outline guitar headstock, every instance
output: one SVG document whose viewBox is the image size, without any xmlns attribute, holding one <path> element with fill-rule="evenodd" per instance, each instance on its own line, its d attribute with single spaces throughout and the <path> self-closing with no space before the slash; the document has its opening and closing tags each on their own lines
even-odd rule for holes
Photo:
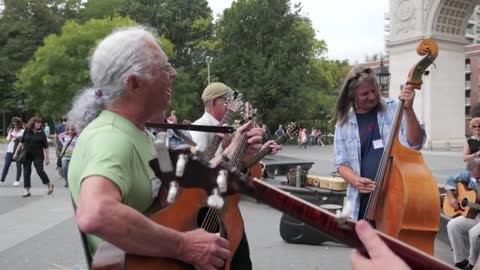
<svg viewBox="0 0 480 270">
<path fill-rule="evenodd" d="M 253 120 L 254 121 L 254 125 L 255 127 L 255 119 L 257 111 L 258 110 L 254 108 L 251 103 L 247 101 L 248 102 L 245 102 L 243 110 L 241 113 L 243 120 L 242 118 L 241 124 L 243 124 L 251 120 Z"/>
<path fill-rule="evenodd" d="M 235 168 L 226 168 L 221 165 L 213 166 L 207 161 L 202 158 L 200 154 L 195 154 L 191 152 L 189 147 L 166 150 L 162 147 L 157 147 L 161 142 L 161 136 L 155 143 L 158 157 L 150 161 L 150 166 L 158 178 L 162 181 L 162 185 L 169 185 L 169 189 L 167 202 L 172 203 L 179 192 L 181 188 L 200 188 L 205 190 L 209 194 L 213 194 L 209 200 L 212 199 L 212 207 L 221 207 L 224 201 L 219 202 L 220 196 L 235 193 L 240 191 L 240 187 L 250 182 L 249 178 Z"/>
<path fill-rule="evenodd" d="M 243 97 L 241 93 L 235 91 L 234 95 L 231 97 L 227 99 L 226 103 L 227 109 L 233 112 L 237 112 L 241 110 L 244 104 L 243 99 Z"/>
<path fill-rule="evenodd" d="M 300 129 L 300 128 L 297 123 L 293 122 L 289 123 L 291 124 L 288 124 L 286 129 L 285 136 L 292 137 L 297 135 Z"/>
</svg>

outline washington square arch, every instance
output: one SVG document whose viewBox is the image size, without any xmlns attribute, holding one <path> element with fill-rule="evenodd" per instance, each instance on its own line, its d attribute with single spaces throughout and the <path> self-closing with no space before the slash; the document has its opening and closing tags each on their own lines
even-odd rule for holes
<svg viewBox="0 0 480 270">
<path fill-rule="evenodd" d="M 473 12 L 476 5 L 480 4 L 480 0 L 390 0 L 390 41 L 387 45 L 389 52 L 389 64 L 391 76 L 390 91 L 390 96 L 397 96 L 399 91 L 399 85 L 405 83 L 409 70 L 422 58 L 416 52 L 416 46 L 423 38 L 431 38 L 436 41 L 439 47 L 439 52 L 435 62 L 435 66 L 431 66 L 429 75 L 423 77 L 423 84 L 420 91 L 416 93 L 415 110 L 421 123 L 424 123 L 427 137 L 426 148 L 438 148 L 461 147 L 465 140 L 465 47 L 466 43 L 465 34 L 468 21 Z"/>
</svg>

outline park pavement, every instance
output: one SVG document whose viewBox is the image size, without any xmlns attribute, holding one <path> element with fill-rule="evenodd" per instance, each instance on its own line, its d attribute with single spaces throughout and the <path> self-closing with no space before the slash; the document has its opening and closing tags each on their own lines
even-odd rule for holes
<svg viewBox="0 0 480 270">
<path fill-rule="evenodd" d="M 45 168 L 55 187 L 53 194 L 46 196 L 47 188 L 43 185 L 34 171 L 32 175 L 32 197 L 22 199 L 23 187 L 12 187 L 15 169 L 12 165 L 6 181 L 7 185 L 0 187 L 0 270 L 38 270 L 85 269 L 85 261 L 79 235 L 74 218 L 68 189 L 64 188 L 64 181 L 55 170 L 55 154 L 54 147 L 50 147 L 50 164 Z M 333 242 L 327 242 L 319 246 L 289 244 L 282 240 L 279 233 L 279 222 L 282 214 L 270 207 L 245 197 L 240 204 L 249 241 L 254 269 L 268 270 L 315 269 L 351 269 L 349 261 L 350 248 Z M 425 160 L 439 184 L 444 183 L 446 177 L 464 168 L 461 149 L 451 151 L 423 151 Z M 315 162 L 309 174 L 326 175 L 333 171 L 333 149 L 331 145 L 323 147 L 311 146 L 306 149 L 299 149 L 295 146 L 286 146 L 280 154 Z M 449 245 L 441 241 L 436 241 L 435 256 L 451 264 L 452 257 Z M 0 157 L 3 157 L 7 146 L 0 144 Z M 0 158 L 0 168 L 3 168 L 4 158 Z"/>
</svg>

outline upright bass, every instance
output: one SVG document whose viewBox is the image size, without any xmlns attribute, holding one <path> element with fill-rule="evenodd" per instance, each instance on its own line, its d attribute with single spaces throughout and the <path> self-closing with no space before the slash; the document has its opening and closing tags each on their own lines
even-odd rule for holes
<svg viewBox="0 0 480 270">
<path fill-rule="evenodd" d="M 399 102 L 393 124 L 393 129 L 386 144 L 375 180 L 377 187 L 370 197 L 367 207 L 365 216 L 367 220 L 375 221 L 377 229 L 391 236 L 433 255 L 435 236 L 439 229 L 440 217 L 440 198 L 437 183 L 426 165 L 420 152 L 402 145 L 398 139 L 403 113 L 403 101 Z M 415 89 L 420 89 L 422 82 L 422 76 L 426 73 L 426 69 L 431 65 L 438 54 L 438 46 L 432 39 L 425 39 L 417 46 L 417 53 L 425 56 L 416 64 L 411 69 L 408 76 L 407 84 L 413 85 Z"/>
</svg>

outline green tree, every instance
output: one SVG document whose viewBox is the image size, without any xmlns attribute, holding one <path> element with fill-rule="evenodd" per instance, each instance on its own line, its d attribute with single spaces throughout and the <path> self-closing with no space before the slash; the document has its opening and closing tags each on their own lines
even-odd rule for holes
<svg viewBox="0 0 480 270">
<path fill-rule="evenodd" d="M 207 83 L 206 56 L 210 55 L 216 44 L 213 40 L 214 27 L 213 23 L 212 12 L 208 5 L 207 0 L 128 0 L 121 13 L 122 15 L 131 17 L 139 23 L 150 26 L 158 31 L 160 35 L 164 36 L 174 44 L 176 49 L 175 54 L 174 61 L 178 74 L 174 87 L 174 91 L 172 107 L 176 112 L 180 119 L 186 118 L 192 120 L 198 118 L 203 110 L 203 106 L 201 102 L 200 95 Z"/>
<path fill-rule="evenodd" d="M 315 32 L 308 19 L 300 15 L 301 6 L 297 5 L 292 9 L 289 0 L 238 0 L 232 4 L 232 7 L 224 11 L 223 16 L 219 21 L 216 35 L 221 42 L 216 61 L 221 71 L 216 74 L 229 85 L 240 90 L 253 105 L 259 109 L 258 114 L 259 120 L 273 126 L 290 121 L 301 119 L 310 119 L 322 98 L 322 92 L 329 90 L 334 86 L 326 78 L 322 78 L 322 62 L 319 58 L 327 51 L 325 42 L 315 39 Z"/>
<path fill-rule="evenodd" d="M 81 21 L 87 21 L 91 19 L 100 19 L 110 17 L 110 18 L 118 14 L 122 10 L 123 10 L 128 0 L 88 0 L 84 5 L 80 11 L 78 16 Z"/>
<path fill-rule="evenodd" d="M 131 19 L 120 17 L 116 17 L 112 19 L 91 20 L 82 25 L 72 21 L 67 21 L 63 27 L 61 35 L 52 34 L 45 39 L 45 45 L 39 48 L 35 53 L 34 57 L 21 71 L 18 76 L 18 81 L 16 87 L 18 93 L 22 93 L 26 98 L 26 106 L 31 109 L 42 115 L 47 115 L 54 118 L 59 118 L 69 109 L 73 98 L 81 88 L 88 86 L 90 83 L 88 68 L 88 58 L 91 54 L 97 42 L 110 33 L 117 27 L 124 26 L 135 25 L 136 23 Z M 164 40 L 166 51 L 173 51 L 172 44 Z"/>
<path fill-rule="evenodd" d="M 14 85 L 16 78 L 16 74 L 21 68 L 33 55 L 36 49 L 41 46 L 45 37 L 52 33 L 58 33 L 61 27 L 66 19 L 75 17 L 80 7 L 81 0 L 5 0 L 5 9 L 0 20 L 0 108 L 14 109 L 18 97 L 14 90 Z"/>
</svg>

